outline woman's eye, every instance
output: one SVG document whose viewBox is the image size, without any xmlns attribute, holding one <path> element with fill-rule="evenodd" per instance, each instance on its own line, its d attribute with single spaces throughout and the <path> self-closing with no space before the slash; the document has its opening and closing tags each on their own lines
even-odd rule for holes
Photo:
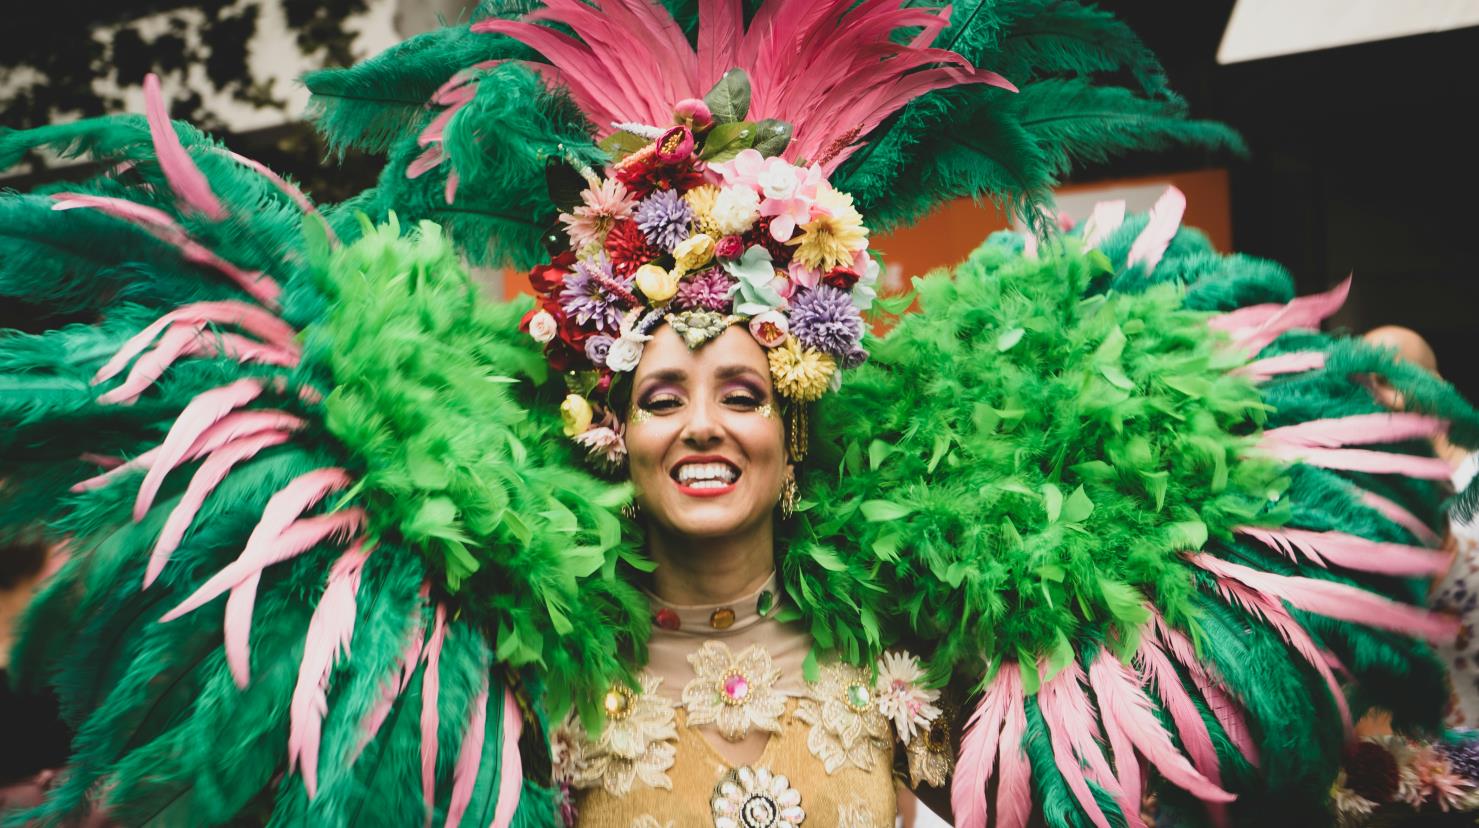
<svg viewBox="0 0 1479 828">
<path fill-rule="evenodd" d="M 682 402 L 677 397 L 664 395 L 651 398 L 645 401 L 641 405 L 642 408 L 656 413 L 672 410 L 680 406 Z"/>
<path fill-rule="evenodd" d="M 738 392 L 724 396 L 724 402 L 728 405 L 742 408 L 751 409 L 758 407 L 761 403 L 760 399 L 756 396 L 750 393 Z"/>
</svg>

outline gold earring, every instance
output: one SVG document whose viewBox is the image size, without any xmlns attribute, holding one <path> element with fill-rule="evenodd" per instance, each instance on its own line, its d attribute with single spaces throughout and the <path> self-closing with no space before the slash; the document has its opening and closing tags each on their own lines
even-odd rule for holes
<svg viewBox="0 0 1479 828">
<path fill-rule="evenodd" d="M 782 518 L 788 520 L 793 517 L 799 496 L 799 489 L 793 469 L 788 469 L 784 480 L 779 503 Z"/>
<path fill-rule="evenodd" d="M 623 517 L 633 521 L 637 521 L 640 515 L 639 508 L 635 500 L 630 500 L 621 506 L 620 511 Z"/>
</svg>

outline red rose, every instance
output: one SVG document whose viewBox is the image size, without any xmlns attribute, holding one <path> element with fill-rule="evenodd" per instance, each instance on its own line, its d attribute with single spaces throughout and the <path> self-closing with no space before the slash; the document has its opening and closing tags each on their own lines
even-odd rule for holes
<svg viewBox="0 0 1479 828">
<path fill-rule="evenodd" d="M 859 279 L 859 274 L 849 269 L 837 267 L 822 276 L 821 283 L 845 291 L 850 291 Z"/>
<path fill-rule="evenodd" d="M 573 348 L 558 338 L 551 341 L 546 348 L 545 355 L 551 367 L 555 370 L 560 372 L 589 369 L 591 366 L 582 349 Z"/>
<path fill-rule="evenodd" d="M 565 277 L 572 271 L 575 264 L 575 256 L 573 252 L 565 251 L 554 257 L 549 263 L 536 266 L 529 272 L 529 279 L 533 288 L 538 292 L 544 294 L 554 294 L 562 290 Z"/>
</svg>

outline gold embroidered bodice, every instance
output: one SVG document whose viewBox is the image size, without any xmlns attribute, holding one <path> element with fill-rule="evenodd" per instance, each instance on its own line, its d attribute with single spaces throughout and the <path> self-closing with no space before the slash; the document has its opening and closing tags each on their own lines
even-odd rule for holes
<svg viewBox="0 0 1479 828">
<path fill-rule="evenodd" d="M 892 828 L 896 819 L 895 756 L 904 755 L 913 784 L 944 785 L 952 762 L 939 736 L 944 726 L 935 691 L 924 686 L 918 662 L 909 654 L 887 653 L 874 670 L 838 663 L 804 666 L 812 642 L 803 628 L 774 619 L 777 593 L 773 577 L 753 593 L 721 607 L 685 607 L 665 604 L 652 595 L 655 624 L 648 667 L 640 677 L 640 692 L 616 686 L 607 694 L 604 726 L 597 737 L 587 733 L 572 716 L 551 735 L 557 780 L 568 786 L 581 828 L 826 828 Z"/>
</svg>

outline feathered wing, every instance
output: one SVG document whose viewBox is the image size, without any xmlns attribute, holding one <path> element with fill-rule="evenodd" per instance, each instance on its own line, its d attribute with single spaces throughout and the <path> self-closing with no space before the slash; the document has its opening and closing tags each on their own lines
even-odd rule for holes
<svg viewBox="0 0 1479 828">
<path fill-rule="evenodd" d="M 149 118 L 116 118 L 0 136 L 0 156 L 40 143 L 93 157 L 111 172 L 84 184 L 0 198 L 8 229 L 1 239 L 0 294 L 73 322 L 34 334 L 0 331 L 0 454 L 9 483 L 0 492 L 0 525 L 13 529 L 39 517 L 67 549 L 67 562 L 36 599 L 15 652 L 14 670 L 25 682 L 53 684 L 77 733 L 74 758 L 50 798 L 30 816 L 55 823 L 98 808 L 124 824 L 251 821 L 415 824 L 454 817 L 484 824 L 544 824 L 554 819 L 548 780 L 525 779 L 517 745 L 523 729 L 542 729 L 542 709 L 595 705 L 595 693 L 623 674 L 647 631 L 640 596 L 613 576 L 617 560 L 629 554 L 616 512 L 626 492 L 584 473 L 559 439 L 551 407 L 530 408 L 543 391 L 544 363 L 517 328 L 522 307 L 482 303 L 440 228 L 320 212 L 292 184 L 182 125 L 164 121 L 157 83 L 149 82 Z M 530 698 L 523 685 L 536 667 L 546 692 Z"/>
<path fill-rule="evenodd" d="M 815 634 L 866 654 L 874 627 L 938 642 L 932 672 L 977 681 L 981 664 L 1000 665 L 975 700 L 952 792 L 960 825 L 1024 824 L 1026 813 L 1008 806 L 1028 767 L 1037 809 L 1054 826 L 1138 822 L 1141 788 L 1152 781 L 1168 815 L 1220 823 L 1258 814 L 1264 801 L 1320 822 L 1353 703 L 1387 706 L 1402 722 L 1431 727 L 1445 698 L 1440 668 L 1426 644 L 1453 635 L 1453 621 L 1422 610 L 1423 585 L 1445 562 L 1430 546 L 1441 524 L 1441 496 L 1426 439 L 1444 429 L 1461 446 L 1479 441 L 1479 414 L 1443 383 L 1360 342 L 1318 332 L 1345 292 L 1296 299 L 1287 274 L 1271 263 L 1217 254 L 1197 232 L 1177 228 L 1181 201 L 1173 194 L 1149 217 L 1099 211 L 1090 251 L 1071 237 L 1024 256 L 1021 236 L 994 236 L 952 274 L 915 280 L 919 312 L 903 314 L 835 397 L 821 402 L 813 449 L 818 464 L 803 496 L 819 506 L 803 512 L 782 567 L 788 591 L 818 598 L 805 606 Z M 1375 373 L 1401 389 L 1409 410 L 1387 413 L 1356 382 Z M 1011 728 L 1013 698 L 1025 704 L 1025 727 Z"/>
</svg>

